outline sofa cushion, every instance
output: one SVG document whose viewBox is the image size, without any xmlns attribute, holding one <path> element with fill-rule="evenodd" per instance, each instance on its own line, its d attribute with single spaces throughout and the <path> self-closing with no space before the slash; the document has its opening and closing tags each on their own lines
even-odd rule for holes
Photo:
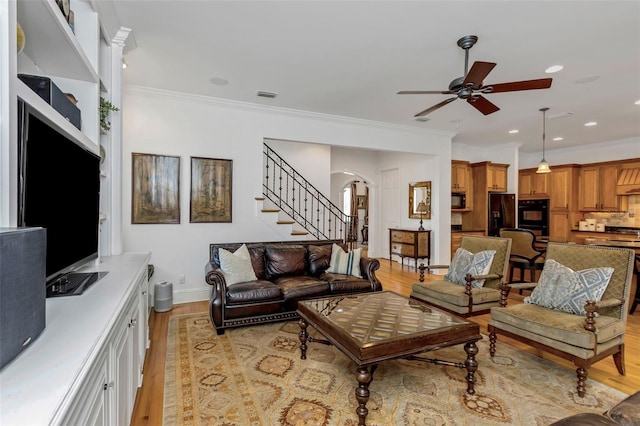
<svg viewBox="0 0 640 426">
<path fill-rule="evenodd" d="M 491 308 L 491 323 L 503 323 L 536 334 L 580 348 L 593 349 L 598 344 L 604 343 L 623 334 L 625 330 L 624 322 L 619 319 L 602 315 L 596 321 L 596 333 L 584 329 L 585 318 L 581 316 L 539 306 L 539 305 L 522 303 L 502 308 Z"/>
<path fill-rule="evenodd" d="M 262 280 L 254 281 L 236 284 L 227 288 L 226 297 L 227 295 L 227 304 L 232 305 L 266 301 L 282 299 L 282 293 L 279 287 L 271 282 Z"/>
<path fill-rule="evenodd" d="M 309 274 L 315 276 L 320 275 L 328 269 L 330 265 L 332 250 L 332 245 L 328 244 L 323 245 L 308 245 L 307 251 Z"/>
<path fill-rule="evenodd" d="M 444 278 L 445 280 L 456 284 L 465 285 L 466 283 L 465 277 L 469 273 L 473 275 L 487 275 L 490 270 L 496 250 L 486 250 L 475 253 L 475 254 L 463 248 L 458 248 L 452 260 L 448 271 Z M 483 287 L 485 280 L 475 280 L 471 283 L 473 288 L 479 288 Z"/>
<path fill-rule="evenodd" d="M 417 283 L 413 284 L 411 297 L 430 302 L 441 300 L 450 304 L 458 306 L 467 307 L 469 302 L 469 298 L 465 293 L 466 287 L 446 281 L 432 281 L 425 283 Z M 472 288 L 473 300 L 474 304 L 481 304 L 493 302 L 498 302 L 500 299 L 500 291 L 496 289 L 482 287 L 480 288 Z"/>
<path fill-rule="evenodd" d="M 234 252 L 223 249 L 219 249 L 220 267 L 224 275 L 227 286 L 232 286 L 238 283 L 257 280 L 252 265 L 249 252 L 246 246 L 244 244 Z"/>
<path fill-rule="evenodd" d="M 332 247 L 330 266 L 325 272 L 351 275 L 362 278 L 362 275 L 360 269 L 360 261 L 362 248 L 355 249 L 348 252 L 345 252 L 341 247 L 334 243 Z"/>
<path fill-rule="evenodd" d="M 627 426 L 634 426 L 640 425 L 640 410 L 637 408 L 640 407 L 640 390 L 629 396 L 606 412 L 609 417 L 616 421 L 618 425 Z"/>
<path fill-rule="evenodd" d="M 329 282 L 331 293 L 336 294 L 372 291 L 372 284 L 366 279 L 356 277 L 351 275 L 328 273 L 324 273 L 319 276 L 320 279 Z"/>
<path fill-rule="evenodd" d="M 274 284 L 280 288 L 285 300 L 298 300 L 330 294 L 330 288 L 329 283 L 314 277 L 308 276 L 282 276 L 274 280 Z"/>
<path fill-rule="evenodd" d="M 248 249 L 250 256 L 253 269 L 257 279 L 262 280 L 266 279 L 265 268 L 264 251 L 264 247 L 253 247 L 249 246 Z"/>
<path fill-rule="evenodd" d="M 574 271 L 554 260 L 550 259 L 546 261 L 537 286 L 533 290 L 530 296 L 524 299 L 524 303 L 530 303 L 579 315 L 587 315 L 584 306 L 587 300 L 600 301 L 612 276 L 614 269 L 610 267 L 590 268 L 578 271 Z"/>
<path fill-rule="evenodd" d="M 267 279 L 272 281 L 276 278 L 283 276 L 296 276 L 305 274 L 305 267 L 306 247 L 299 245 L 289 245 L 275 246 L 265 246 L 265 274 Z"/>
</svg>

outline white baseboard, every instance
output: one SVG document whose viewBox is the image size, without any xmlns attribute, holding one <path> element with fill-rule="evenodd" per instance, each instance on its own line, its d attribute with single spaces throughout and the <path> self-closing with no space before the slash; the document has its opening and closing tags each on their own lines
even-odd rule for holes
<svg viewBox="0 0 640 426">
<path fill-rule="evenodd" d="M 177 290 L 176 291 L 174 286 L 173 297 L 173 305 L 178 304 L 194 302 L 203 301 L 209 300 L 209 297 L 211 290 L 210 288 L 195 289 Z M 152 296 L 151 300 L 151 304 L 154 305 L 154 299 Z"/>
</svg>

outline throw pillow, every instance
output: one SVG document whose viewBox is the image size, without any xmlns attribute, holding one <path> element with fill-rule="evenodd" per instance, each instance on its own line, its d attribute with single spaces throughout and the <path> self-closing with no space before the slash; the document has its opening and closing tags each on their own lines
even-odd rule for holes
<svg viewBox="0 0 640 426">
<path fill-rule="evenodd" d="M 462 285 L 466 284 L 465 278 L 467 273 L 474 275 L 485 275 L 489 273 L 496 251 L 490 250 L 481 251 L 474 254 L 463 248 L 458 248 L 452 260 L 447 273 L 444 277 L 446 281 Z M 475 280 L 471 283 L 473 288 L 480 288 L 485 284 L 485 279 Z"/>
<path fill-rule="evenodd" d="M 227 287 L 238 283 L 258 280 L 252 267 L 250 254 L 245 244 L 244 244 L 234 252 L 231 252 L 221 248 L 219 249 L 220 267 L 224 274 Z"/>
<path fill-rule="evenodd" d="M 362 247 L 348 252 L 344 251 L 341 247 L 334 243 L 332 246 L 330 265 L 326 272 L 333 273 L 351 275 L 361 278 L 360 263 Z"/>
<path fill-rule="evenodd" d="M 613 273 L 614 269 L 610 267 L 591 268 L 578 271 L 573 270 L 552 259 L 546 259 L 538 284 L 529 296 L 525 298 L 523 302 L 580 315 L 587 315 L 584 306 L 587 300 L 600 301 L 607 287 Z"/>
</svg>

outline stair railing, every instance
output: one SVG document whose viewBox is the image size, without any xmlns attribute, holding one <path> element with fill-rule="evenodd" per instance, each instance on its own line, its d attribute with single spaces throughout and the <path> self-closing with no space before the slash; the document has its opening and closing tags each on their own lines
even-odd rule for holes
<svg viewBox="0 0 640 426">
<path fill-rule="evenodd" d="M 347 215 L 318 190 L 264 142 L 263 146 L 265 173 L 263 185 L 263 195 L 317 239 L 341 239 L 349 244 L 357 241 L 358 223 L 358 217 L 353 215 Z"/>
</svg>

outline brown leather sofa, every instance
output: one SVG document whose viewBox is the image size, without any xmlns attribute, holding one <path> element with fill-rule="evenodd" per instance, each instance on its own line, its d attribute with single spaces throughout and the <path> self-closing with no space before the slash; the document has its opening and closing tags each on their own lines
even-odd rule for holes
<svg viewBox="0 0 640 426">
<path fill-rule="evenodd" d="M 553 423 L 549 426 L 636 426 L 640 425 L 640 390 L 624 399 L 613 407 L 602 414 L 588 413 L 582 413 L 570 416 Z"/>
<path fill-rule="evenodd" d="M 329 273 L 325 272 L 330 263 L 332 244 L 335 243 L 346 249 L 341 240 L 315 240 L 308 241 L 266 242 L 246 243 L 257 280 L 227 286 L 224 274 L 220 269 L 219 248 L 234 252 L 244 243 L 210 244 L 210 260 L 205 267 L 205 280 L 212 288 L 210 299 L 210 318 L 218 334 L 223 334 L 226 328 L 292 319 L 296 318 L 297 301 L 340 294 L 349 294 L 383 290 L 381 284 L 374 273 L 380 266 L 379 260 L 361 256 L 360 267 L 363 278 L 348 275 Z"/>
</svg>

